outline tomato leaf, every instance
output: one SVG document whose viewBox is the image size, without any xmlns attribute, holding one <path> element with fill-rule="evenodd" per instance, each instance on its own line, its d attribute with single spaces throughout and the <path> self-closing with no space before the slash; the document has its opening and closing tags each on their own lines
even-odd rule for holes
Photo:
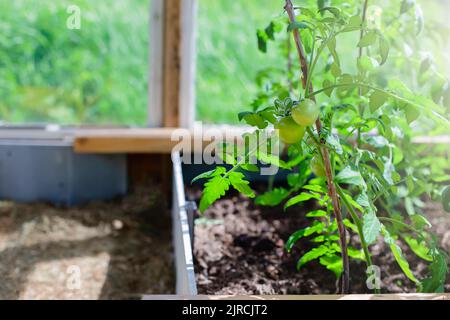
<svg viewBox="0 0 450 320">
<path fill-rule="evenodd" d="M 404 273 L 409 279 L 417 284 L 419 284 L 419 282 L 412 272 L 411 270 L 408 262 L 403 255 L 401 248 L 399 246 L 392 237 L 386 229 L 384 227 L 383 232 L 384 238 L 386 243 L 389 245 L 392 252 L 397 263 L 400 267 Z"/>
<path fill-rule="evenodd" d="M 373 113 L 376 111 L 387 101 L 388 97 L 383 91 L 377 90 L 370 95 L 369 102 L 370 111 Z"/>
<path fill-rule="evenodd" d="M 313 234 L 318 233 L 318 234 L 322 233 L 322 232 L 324 228 L 324 224 L 322 222 L 318 222 L 311 226 L 297 231 L 289 237 L 288 241 L 287 241 L 285 246 L 287 251 L 290 253 L 295 243 L 300 239 L 304 237 L 307 237 Z"/>
<path fill-rule="evenodd" d="M 365 239 L 369 245 L 375 242 L 381 231 L 382 226 L 374 211 L 370 210 L 364 215 L 363 220 L 363 232 Z"/>
<path fill-rule="evenodd" d="M 290 195 L 289 191 L 283 188 L 276 188 L 271 191 L 265 192 L 264 194 L 260 195 L 255 199 L 255 203 L 258 205 L 268 206 L 272 207 L 277 206 Z"/>
<path fill-rule="evenodd" d="M 361 48 L 370 46 L 374 44 L 378 38 L 378 33 L 374 31 L 369 31 L 371 32 L 368 32 L 362 37 L 357 46 Z"/>
<path fill-rule="evenodd" d="M 338 183 L 349 184 L 356 185 L 362 187 L 364 191 L 367 187 L 365 182 L 359 171 L 354 170 L 349 166 L 347 166 L 340 172 L 339 173 L 335 178 Z"/>
<path fill-rule="evenodd" d="M 288 200 L 284 207 L 285 210 L 290 207 L 299 203 L 307 201 L 314 198 L 316 198 L 318 197 L 310 193 L 306 193 L 304 192 Z"/>
<path fill-rule="evenodd" d="M 246 177 L 240 172 L 231 172 L 229 175 L 229 180 L 231 184 L 236 190 L 245 195 L 251 198 L 255 198 L 255 194 L 254 192 L 249 186 L 249 182 L 243 179 Z"/>
<path fill-rule="evenodd" d="M 300 258 L 297 264 L 297 268 L 298 270 L 305 264 L 313 260 L 317 259 L 326 254 L 329 250 L 327 246 L 323 245 L 320 246 L 311 250 L 304 255 Z"/>
<path fill-rule="evenodd" d="M 215 176 L 223 174 L 226 172 L 226 168 L 222 167 L 218 167 L 213 170 L 206 172 L 203 173 L 199 175 L 192 179 L 191 184 L 192 184 L 197 181 L 203 179 L 208 179 Z"/>
<path fill-rule="evenodd" d="M 209 180 L 205 185 L 199 207 L 200 212 L 204 212 L 207 208 L 217 200 L 221 198 L 229 190 L 230 182 L 229 180 L 219 175 Z"/>
</svg>

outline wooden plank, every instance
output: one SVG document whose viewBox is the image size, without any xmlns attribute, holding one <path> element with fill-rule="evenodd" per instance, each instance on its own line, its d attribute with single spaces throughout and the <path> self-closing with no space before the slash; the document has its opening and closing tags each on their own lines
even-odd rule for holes
<svg viewBox="0 0 450 320">
<path fill-rule="evenodd" d="M 201 152 L 205 146 L 211 143 L 208 133 L 208 127 L 203 131 L 197 132 L 196 129 L 189 130 L 185 129 L 167 128 L 147 128 L 145 129 L 130 129 L 84 130 L 75 134 L 74 141 L 74 151 L 80 153 L 159 153 L 170 154 L 175 146 L 179 143 L 179 132 L 186 139 L 190 139 L 190 143 L 193 152 Z M 220 129 L 212 127 L 216 132 L 222 132 L 223 142 L 231 142 L 233 141 L 242 142 L 242 134 L 246 131 L 244 128 L 227 126 Z M 171 137 L 175 134 L 174 138 Z"/>
<path fill-rule="evenodd" d="M 149 127 L 163 127 L 163 76 L 164 54 L 164 0 L 151 0 L 149 31 L 150 36 L 149 47 L 149 70 L 148 93 L 148 123 Z"/>
<path fill-rule="evenodd" d="M 181 34 L 182 38 L 181 45 L 181 60 L 180 91 L 179 112 L 180 116 L 179 121 L 179 126 L 185 128 L 192 128 L 194 125 L 196 111 L 195 96 L 196 56 L 196 32 L 197 10 L 197 0 L 182 0 L 182 9 Z"/>
<path fill-rule="evenodd" d="M 181 66 L 181 41 L 182 43 L 181 31 L 182 0 L 166 0 L 164 3 L 164 47 L 163 86 L 163 125 L 166 127 L 179 127 L 180 123 L 180 114 L 179 110 L 180 104 Z"/>
<path fill-rule="evenodd" d="M 140 129 L 85 129 L 73 132 L 58 137 L 73 143 L 75 152 L 83 153 L 163 153 L 167 154 L 171 153 L 173 148 L 178 144 L 178 140 L 172 141 L 172 135 L 178 132 L 176 128 L 144 128 Z M 221 133 L 224 141 L 229 142 L 235 141 L 242 142 L 242 134 L 250 130 L 244 127 L 222 126 L 212 126 L 203 128 L 203 130 L 198 132 L 196 128 L 188 130 L 184 128 L 184 136 L 190 137 L 193 151 L 197 152 L 201 152 L 205 146 L 211 142 L 207 137 L 211 136 L 208 130 L 215 130 L 215 132 Z M 447 135 L 442 137 L 418 137 L 414 139 L 414 143 L 421 144 L 448 144 L 449 139 Z"/>
</svg>

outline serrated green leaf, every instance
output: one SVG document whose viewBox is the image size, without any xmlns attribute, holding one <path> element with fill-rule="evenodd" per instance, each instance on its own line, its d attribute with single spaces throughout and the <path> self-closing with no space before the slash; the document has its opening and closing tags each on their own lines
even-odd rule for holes
<svg viewBox="0 0 450 320">
<path fill-rule="evenodd" d="M 322 13 L 327 11 L 334 15 L 337 18 L 339 18 L 341 13 L 340 9 L 336 7 L 327 6 L 329 7 L 324 7 L 318 10 L 318 12 Z"/>
<path fill-rule="evenodd" d="M 203 179 L 208 179 L 214 176 L 220 175 L 225 173 L 226 172 L 226 168 L 222 167 L 216 167 L 216 168 L 210 171 L 205 172 L 199 175 L 192 179 L 191 184 L 192 184 L 197 181 Z"/>
<path fill-rule="evenodd" d="M 349 166 L 346 166 L 335 178 L 335 180 L 339 183 L 356 185 L 362 187 L 364 191 L 367 187 L 365 182 L 360 172 L 353 169 Z"/>
<path fill-rule="evenodd" d="M 405 275 L 412 281 L 418 284 L 419 282 L 412 272 L 411 270 L 408 262 L 404 257 L 401 249 L 386 229 L 383 229 L 383 233 L 385 241 L 390 247 L 391 250 L 397 263 L 400 267 Z"/>
<path fill-rule="evenodd" d="M 357 46 L 363 48 L 361 47 L 365 47 L 370 46 L 374 44 L 378 38 L 378 33 L 374 31 L 369 31 L 371 32 L 368 32 L 362 37 Z"/>
<path fill-rule="evenodd" d="M 343 150 L 341 145 L 339 137 L 335 134 L 331 134 L 327 136 L 326 140 L 327 144 L 329 144 L 338 155 L 342 155 L 343 154 Z"/>
<path fill-rule="evenodd" d="M 349 256 L 350 257 L 354 259 L 359 259 L 357 260 L 365 261 L 365 256 L 363 251 L 352 247 L 348 247 L 347 251 Z"/>
<path fill-rule="evenodd" d="M 319 258 L 327 253 L 328 253 L 328 247 L 324 245 L 322 245 L 318 247 L 311 250 L 304 255 L 300 258 L 297 264 L 297 268 L 298 270 L 305 264 L 311 261 Z"/>
<path fill-rule="evenodd" d="M 433 256 L 433 263 L 428 267 L 429 272 L 429 276 L 422 281 L 422 292 L 429 293 L 444 293 L 444 285 L 446 281 L 448 270 L 448 261 L 447 256 L 439 252 Z"/>
<path fill-rule="evenodd" d="M 360 193 L 357 198 L 356 201 L 360 206 L 366 208 L 370 207 L 369 197 L 365 191 L 364 191 Z"/>
<path fill-rule="evenodd" d="M 414 121 L 418 119 L 420 115 L 421 114 L 419 109 L 416 107 L 412 105 L 408 104 L 406 104 L 404 108 L 404 110 L 408 124 L 410 124 Z"/>
<path fill-rule="evenodd" d="M 358 231 L 357 226 L 348 219 L 344 219 L 343 222 L 345 226 L 351 230 L 356 233 L 358 233 Z"/>
<path fill-rule="evenodd" d="M 318 197 L 310 193 L 306 193 L 304 192 L 288 200 L 284 207 L 285 210 L 290 207 L 299 203 L 307 201 L 314 198 L 316 199 Z"/>
<path fill-rule="evenodd" d="M 287 31 L 290 32 L 292 32 L 294 30 L 299 30 L 306 29 L 310 28 L 309 25 L 303 22 L 296 21 L 294 22 L 289 24 L 288 27 Z"/>
<path fill-rule="evenodd" d="M 285 246 L 287 251 L 290 252 L 297 241 L 302 238 L 307 237 L 313 234 L 318 233 L 318 234 L 322 233 L 324 228 L 324 224 L 322 222 L 318 222 L 311 226 L 297 231 L 289 237 L 288 241 L 287 241 Z"/>
<path fill-rule="evenodd" d="M 395 172 L 395 168 L 391 161 L 386 161 L 384 164 L 383 177 L 389 185 L 394 185 L 393 174 Z"/>
<path fill-rule="evenodd" d="M 418 240 L 414 238 L 409 235 L 402 235 L 403 238 L 408 245 L 415 254 L 422 259 L 426 261 L 433 261 L 433 259 L 429 254 L 430 250 L 424 241 L 419 242 Z"/>
<path fill-rule="evenodd" d="M 369 103 L 370 111 L 373 113 L 377 111 L 388 99 L 388 95 L 382 91 L 378 90 L 375 90 L 371 95 L 369 99 Z"/>
<path fill-rule="evenodd" d="M 254 164 L 242 164 L 241 163 L 240 168 L 246 171 L 253 172 L 259 172 L 259 170 L 260 170 L 258 166 Z"/>
<path fill-rule="evenodd" d="M 342 72 L 341 71 L 340 67 L 339 66 L 335 61 L 331 66 L 331 74 L 336 78 L 340 76 Z"/>
<path fill-rule="evenodd" d="M 326 211 L 322 210 L 317 210 L 309 212 L 306 215 L 306 217 L 311 218 L 321 217 L 325 217 L 329 214 Z"/>
<path fill-rule="evenodd" d="M 257 33 L 258 48 L 261 52 L 266 53 L 267 51 L 267 44 L 268 38 L 266 33 L 262 30 L 258 30 Z"/>
<path fill-rule="evenodd" d="M 249 186 L 249 182 L 245 180 L 244 181 L 245 177 L 241 172 L 230 172 L 229 176 L 228 177 L 231 184 L 236 190 L 245 195 L 251 198 L 255 198 L 255 194 L 254 192 Z"/>
<path fill-rule="evenodd" d="M 331 88 L 333 85 L 333 84 L 330 80 L 326 79 L 325 81 L 324 79 L 323 85 L 322 83 L 323 88 L 328 88 L 330 89 L 328 89 L 324 91 L 327 96 L 330 97 L 331 97 L 332 94 L 334 90 L 334 88 Z"/>
<path fill-rule="evenodd" d="M 260 114 L 251 112 L 242 112 L 238 114 L 238 117 L 240 121 L 244 120 L 248 125 L 257 127 L 259 129 L 265 129 L 268 125 L 267 121 L 263 118 Z"/>
<path fill-rule="evenodd" d="M 229 180 L 219 175 L 212 178 L 206 183 L 203 192 L 202 197 L 200 201 L 199 209 L 202 213 L 212 204 L 217 200 L 221 198 L 229 190 L 230 182 Z"/>
<path fill-rule="evenodd" d="M 267 36 L 270 40 L 275 40 L 275 36 L 274 38 L 275 32 L 275 25 L 273 21 L 271 21 L 268 26 L 264 30 Z"/>
<path fill-rule="evenodd" d="M 317 4 L 319 11 L 326 7 L 329 7 L 331 5 L 331 1 L 329 0 L 317 0 Z"/>
<path fill-rule="evenodd" d="M 326 268 L 334 273 L 337 279 L 340 278 L 341 275 L 343 271 L 343 265 L 342 258 L 335 254 L 328 254 L 326 255 L 321 257 L 319 261 L 321 265 L 325 266 Z"/>
<path fill-rule="evenodd" d="M 360 16 L 359 15 L 355 15 L 355 16 L 350 17 L 347 24 L 343 30 L 343 32 L 350 32 L 360 30 L 362 26 L 362 20 Z"/>
<path fill-rule="evenodd" d="M 432 224 L 423 216 L 419 214 L 412 214 L 414 215 L 410 215 L 411 222 L 413 223 L 415 228 L 421 230 L 425 228 L 431 228 L 432 226 Z"/>
<path fill-rule="evenodd" d="M 389 42 L 385 38 L 381 36 L 379 42 L 379 49 L 381 58 L 380 65 L 384 65 L 387 60 L 389 56 L 390 46 L 389 47 Z"/>
<path fill-rule="evenodd" d="M 363 217 L 363 232 L 365 239 L 369 245 L 375 242 L 377 239 L 381 231 L 382 226 L 380 222 L 375 213 L 371 210 L 368 211 Z"/>
<path fill-rule="evenodd" d="M 313 185 L 309 184 L 302 187 L 302 188 L 307 190 L 316 192 L 325 194 L 327 191 L 323 186 L 319 185 Z"/>
<path fill-rule="evenodd" d="M 292 187 L 300 186 L 304 184 L 305 180 L 305 178 L 303 174 L 297 173 L 292 173 L 288 175 L 287 176 L 287 181 L 289 186 Z"/>
<path fill-rule="evenodd" d="M 255 202 L 257 205 L 268 206 L 272 207 L 277 206 L 290 195 L 289 191 L 283 188 L 276 188 L 271 191 L 269 191 L 261 195 L 256 198 Z"/>
</svg>

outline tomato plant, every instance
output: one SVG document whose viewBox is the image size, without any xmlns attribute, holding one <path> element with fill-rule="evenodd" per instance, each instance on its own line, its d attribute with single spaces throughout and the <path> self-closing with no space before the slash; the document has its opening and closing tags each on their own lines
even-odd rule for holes
<svg viewBox="0 0 450 320">
<path fill-rule="evenodd" d="M 381 237 L 392 252 L 394 258 L 408 279 L 416 284 L 419 291 L 428 292 L 442 291 L 447 272 L 448 255 L 439 246 L 429 229 L 430 224 L 420 209 L 422 195 L 441 200 L 448 209 L 449 189 L 444 187 L 449 180 L 448 154 L 444 149 L 442 158 L 418 157 L 419 148 L 412 143 L 415 132 L 439 126 L 448 132 L 450 125 L 448 117 L 445 81 L 436 82 L 428 88 L 418 87 L 416 83 L 406 84 L 392 76 L 391 54 L 414 41 L 414 37 L 400 36 L 391 29 L 405 16 L 409 16 L 415 4 L 411 1 L 402 1 L 399 16 L 390 17 L 388 22 L 379 26 L 368 23 L 366 13 L 369 1 L 362 1 L 361 9 L 350 6 L 333 7 L 324 5 L 325 1 L 320 1 L 318 10 L 312 7 L 294 7 L 291 0 L 284 0 L 284 8 L 287 15 L 271 21 L 266 29 L 257 31 L 260 50 L 267 51 L 269 41 L 278 41 L 287 47 L 288 73 L 281 67 L 263 71 L 258 77 L 258 82 L 267 82 L 252 104 L 253 110 L 240 113 L 239 119 L 256 128 L 252 135 L 257 136 L 273 127 L 280 129 L 280 139 L 290 144 L 287 148 L 287 160 L 256 148 L 246 150 L 243 157 L 238 157 L 235 146 L 224 152 L 224 159 L 232 168 L 219 167 L 198 177 L 207 180 L 200 206 L 201 212 L 225 194 L 231 186 L 250 197 L 255 197 L 243 172 L 254 171 L 255 167 L 246 163 L 250 156 L 285 169 L 297 169 L 287 177 L 287 187 L 278 187 L 256 197 L 255 201 L 259 205 L 276 206 L 284 203 L 284 208 L 300 205 L 307 200 L 315 199 L 321 208 L 307 214 L 313 221 L 310 226 L 293 234 L 285 245 L 289 252 L 300 238 L 314 236 L 316 247 L 300 258 L 298 264 L 299 269 L 312 260 L 317 260 L 340 279 L 340 292 L 347 293 L 350 289 L 349 259 L 365 260 L 370 277 L 373 264 L 371 246 Z M 358 34 L 354 44 L 357 55 L 353 69 L 345 71 L 337 44 L 346 34 Z M 429 277 L 417 280 L 399 245 L 400 241 L 406 243 L 416 255 L 429 263 Z M 415 34 L 426 31 L 417 9 L 411 28 L 409 18 L 400 30 L 411 30 Z M 360 238 L 359 248 L 348 241 L 347 233 L 356 233 Z M 398 67 L 410 73 L 411 65 L 401 63 L 401 57 L 392 59 Z M 430 61 L 423 61 L 417 66 L 422 73 L 428 72 Z M 295 48 L 295 63 L 290 51 Z M 311 179 L 311 171 L 316 176 Z"/>
</svg>

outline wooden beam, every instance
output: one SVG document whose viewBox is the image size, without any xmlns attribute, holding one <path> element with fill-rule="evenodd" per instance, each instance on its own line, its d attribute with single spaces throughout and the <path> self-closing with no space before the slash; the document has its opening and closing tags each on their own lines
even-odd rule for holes
<svg viewBox="0 0 450 320">
<path fill-rule="evenodd" d="M 152 128 L 163 127 L 163 86 L 164 46 L 164 0 L 151 0 L 150 13 L 149 33 L 150 37 L 149 42 L 149 70 L 148 93 L 148 126 Z"/>
<path fill-rule="evenodd" d="M 153 154 L 157 153 L 170 154 L 175 146 L 179 143 L 179 129 L 173 128 L 144 128 L 140 129 L 85 129 L 67 133 L 65 137 L 61 131 L 59 138 L 69 142 L 73 141 L 74 151 L 80 153 L 140 153 Z M 183 136 L 190 140 L 193 152 L 200 152 L 212 141 L 204 137 L 212 137 L 210 129 L 224 137 L 224 142 L 233 142 L 242 143 L 242 133 L 252 131 L 245 127 L 223 126 L 213 126 L 203 128 L 203 131 L 198 131 L 196 128 L 188 130 L 183 128 Z M 413 143 L 430 145 L 433 144 L 448 144 L 450 140 L 450 136 L 441 136 L 439 137 L 417 137 L 413 139 Z M 20 135 L 13 138 L 20 139 Z M 32 136 L 28 132 L 27 136 Z"/>
<path fill-rule="evenodd" d="M 191 152 L 202 152 L 205 146 L 211 143 L 211 140 L 204 137 L 209 136 L 193 130 L 184 129 L 180 132 L 177 128 L 150 128 L 146 129 L 130 129 L 84 130 L 76 133 L 73 142 L 75 152 L 80 153 L 108 153 L 112 154 L 117 153 L 142 153 L 153 154 L 157 153 L 170 154 L 174 148 L 180 143 L 180 135 L 187 140 L 191 147 Z M 244 130 L 240 128 L 230 129 L 228 126 L 227 129 L 221 129 L 223 140 L 219 141 L 215 140 L 216 143 L 237 141 L 238 143 L 242 142 L 242 134 Z"/>
<path fill-rule="evenodd" d="M 166 127 L 180 127 L 180 101 L 181 67 L 181 47 L 182 39 L 181 35 L 182 13 L 182 0 L 166 0 L 164 3 L 164 54 L 163 77 L 163 125 Z"/>
</svg>

